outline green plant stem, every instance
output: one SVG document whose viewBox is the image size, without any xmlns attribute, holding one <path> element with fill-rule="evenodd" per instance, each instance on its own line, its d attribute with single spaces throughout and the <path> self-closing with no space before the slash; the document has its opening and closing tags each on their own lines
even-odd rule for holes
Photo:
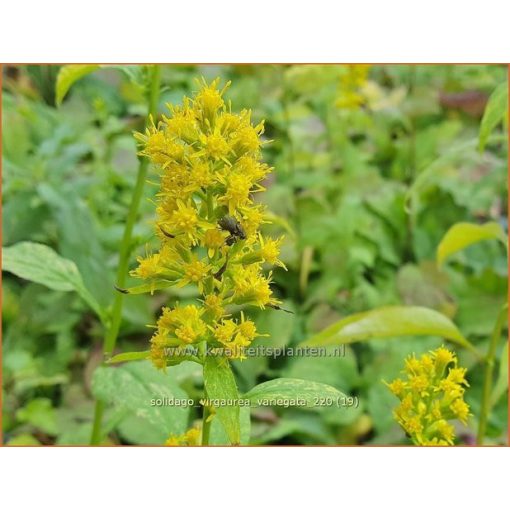
<svg viewBox="0 0 510 510">
<path fill-rule="evenodd" d="M 498 316 L 490 341 L 486 358 L 485 359 L 485 368 L 483 388 L 480 416 L 477 438 L 477 444 L 482 445 L 485 437 L 487 424 L 491 409 L 491 398 L 493 383 L 493 375 L 497 345 L 501 337 L 502 330 L 508 311 L 508 302 L 501 309 Z"/>
<path fill-rule="evenodd" d="M 127 217 L 119 254 L 119 264 L 116 277 L 117 287 L 124 288 L 129 266 L 129 260 L 132 248 L 132 233 L 137 218 L 147 174 L 148 164 L 147 158 L 143 157 L 140 161 L 137 177 Z M 103 355 L 105 359 L 113 354 L 117 340 L 121 322 L 124 294 L 117 291 L 115 295 L 111 313 L 111 319 L 105 335 L 103 347 Z M 145 125 L 148 126 L 151 118 L 156 118 L 160 87 L 160 68 L 157 64 L 151 67 L 151 74 L 148 109 L 149 115 Z M 99 444 L 101 437 L 101 426 L 104 409 L 104 401 L 96 401 L 91 439 L 91 445 Z"/>
<path fill-rule="evenodd" d="M 313 262 L 314 250 L 313 246 L 306 245 L 302 251 L 301 262 L 299 280 L 299 287 L 301 296 L 305 296 L 306 289 L 308 284 L 308 279 L 310 274 L 311 268 Z"/>
<path fill-rule="evenodd" d="M 204 413 L 202 417 L 202 446 L 209 446 L 209 437 L 211 433 L 211 426 L 212 422 L 211 409 L 208 405 L 204 405 Z M 208 398 L 207 393 L 204 388 L 204 397 L 206 401 Z"/>
<path fill-rule="evenodd" d="M 295 168 L 295 157 L 293 140 L 290 131 L 291 124 L 289 106 L 290 92 L 287 87 L 286 79 L 285 74 L 285 69 L 282 65 L 281 70 L 282 96 L 281 100 L 285 124 L 285 136 L 287 140 L 288 146 L 288 150 L 287 161 L 288 167 L 287 172 L 294 176 Z"/>
<path fill-rule="evenodd" d="M 409 161 L 408 176 L 409 184 L 414 182 L 417 168 L 416 167 L 417 160 L 416 153 L 416 128 L 415 113 L 414 111 L 409 115 L 410 124 L 409 147 L 409 154 L 408 163 Z M 416 83 L 416 66 L 413 65 L 409 67 L 409 97 L 412 97 L 414 95 Z"/>
<path fill-rule="evenodd" d="M 204 406 L 203 412 L 202 429 L 202 445 L 205 446 L 209 445 L 209 441 L 211 424 L 212 423 L 210 419 L 209 419 L 211 414 L 208 406 Z"/>
</svg>

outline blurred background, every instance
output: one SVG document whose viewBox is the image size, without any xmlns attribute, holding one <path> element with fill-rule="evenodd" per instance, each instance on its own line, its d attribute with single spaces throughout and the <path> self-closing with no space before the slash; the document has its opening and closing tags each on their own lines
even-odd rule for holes
<svg viewBox="0 0 510 510">
<path fill-rule="evenodd" d="M 160 113 L 197 89 L 195 78 L 232 80 L 227 96 L 235 110 L 252 109 L 255 123 L 265 118 L 265 160 L 276 169 L 265 184 L 268 192 L 259 195 L 276 217 L 265 232 L 286 235 L 281 256 L 289 271 L 274 270 L 274 292 L 294 315 L 271 310 L 258 314 L 257 328 L 270 336 L 257 342 L 276 347 L 293 346 L 349 314 L 391 304 L 420 305 L 435 309 L 450 317 L 469 340 L 485 351 L 500 307 L 507 295 L 507 262 L 504 248 L 494 240 L 471 246 L 439 271 L 435 262 L 437 245 L 451 225 L 460 221 L 495 221 L 507 228 L 507 139 L 492 140 L 482 153 L 477 148 L 480 123 L 489 95 L 507 79 L 507 66 L 403 66 L 288 65 L 196 66 L 163 65 Z M 41 242 L 76 264 L 90 293 L 106 308 L 113 300 L 119 248 L 138 167 L 133 131 L 142 131 L 147 110 L 147 69 L 142 66 L 111 66 L 99 69 L 74 84 L 59 108 L 55 107 L 55 84 L 59 66 L 3 66 L 2 102 L 3 247 L 26 241 Z M 14 444 L 87 444 L 90 435 L 94 401 L 92 374 L 102 359 L 103 325 L 78 294 L 58 291 L 3 273 L 3 442 Z M 349 414 L 326 408 L 310 410 L 269 408 L 252 410 L 251 444 L 398 444 L 408 442 L 390 412 L 397 402 L 382 382 L 398 377 L 406 355 L 423 353 L 442 344 L 441 338 L 418 337 L 350 344 L 343 357 L 253 358 L 233 364 L 240 392 L 275 377 L 293 377 L 326 383 L 359 398 L 360 406 Z M 162 444 L 170 433 L 181 433 L 199 417 L 194 409 L 165 410 L 164 424 L 150 420 L 121 403 L 106 414 L 109 444 Z M 192 289 L 173 289 L 151 295 L 126 297 L 117 352 L 146 350 L 155 318 L 163 304 L 195 298 Z M 157 245 L 152 229 L 156 173 L 150 172 L 136 227 L 132 259 Z M 200 366 L 187 362 L 162 374 L 144 365 L 148 377 L 170 377 L 183 396 L 199 398 L 202 384 Z M 507 440 L 507 400 L 504 386 L 489 420 L 488 435 L 495 445 Z M 465 397 L 476 417 L 480 402 L 482 371 L 469 354 L 459 350 L 460 362 L 467 366 L 470 385 Z M 458 428 L 460 443 L 472 444 L 476 425 Z"/>
</svg>

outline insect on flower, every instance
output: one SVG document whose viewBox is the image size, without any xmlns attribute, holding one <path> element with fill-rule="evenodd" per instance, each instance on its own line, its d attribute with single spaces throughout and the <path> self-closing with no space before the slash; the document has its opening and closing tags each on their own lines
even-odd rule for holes
<svg viewBox="0 0 510 510">
<path fill-rule="evenodd" d="M 233 245 L 237 239 L 245 240 L 246 236 L 245 232 L 240 223 L 237 219 L 228 215 L 224 215 L 218 222 L 218 224 L 222 230 L 227 231 L 230 235 L 225 241 L 228 246 Z"/>
</svg>

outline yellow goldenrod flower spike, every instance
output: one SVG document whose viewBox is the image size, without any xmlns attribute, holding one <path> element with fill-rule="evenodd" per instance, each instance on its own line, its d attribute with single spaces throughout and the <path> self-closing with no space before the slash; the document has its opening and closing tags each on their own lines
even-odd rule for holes
<svg viewBox="0 0 510 510">
<path fill-rule="evenodd" d="M 264 206 L 253 203 L 254 194 L 265 190 L 260 183 L 272 170 L 262 159 L 264 123 L 252 124 L 250 109 L 235 113 L 224 95 L 230 83 L 221 88 L 219 78 L 209 83 L 203 79 L 198 81 L 200 88 L 193 98 L 184 98 L 181 106 L 167 105 L 170 113 L 157 123 L 153 118 L 145 133 L 136 133 L 135 137 L 141 146 L 139 154 L 149 158 L 159 173 L 159 188 L 155 200 L 155 232 L 161 243 L 159 252 L 138 258 L 138 267 L 131 272 L 132 276 L 148 280 L 149 288 L 173 285 L 177 287 L 195 286 L 199 294 L 196 304 L 163 309 L 152 338 L 150 359 L 158 369 L 183 360 L 169 353 L 172 349 L 206 342 L 212 348 L 224 350 L 224 357 L 243 359 L 245 348 L 259 335 L 253 322 L 246 317 L 232 317 L 228 310 L 229 305 L 266 307 L 278 305 L 270 287 L 271 273 L 265 275 L 262 268 L 268 265 L 286 268 L 278 258 L 282 239 L 263 238 L 259 229 L 265 218 Z"/>
<path fill-rule="evenodd" d="M 392 393 L 400 400 L 400 404 L 394 411 L 394 417 L 416 445 L 452 445 L 455 437 L 454 429 L 449 420 L 457 419 L 465 425 L 469 414 L 469 407 L 463 399 L 465 388 L 468 384 L 465 378 L 466 368 L 457 367 L 457 358 L 454 353 L 442 346 L 429 354 L 425 354 L 418 360 L 414 355 L 405 360 L 405 379 L 398 378 L 391 382 L 386 384 Z"/>
</svg>

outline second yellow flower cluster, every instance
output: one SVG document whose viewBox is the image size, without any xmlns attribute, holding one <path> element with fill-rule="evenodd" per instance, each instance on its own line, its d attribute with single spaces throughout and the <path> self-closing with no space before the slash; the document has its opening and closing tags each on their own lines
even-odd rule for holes
<svg viewBox="0 0 510 510">
<path fill-rule="evenodd" d="M 465 388 L 468 384 L 465 378 L 466 369 L 457 366 L 457 359 L 454 353 L 442 346 L 429 354 L 425 354 L 419 359 L 414 356 L 409 357 L 405 364 L 405 380 L 399 378 L 387 385 L 392 393 L 399 398 L 400 404 L 394 411 L 395 418 L 410 437 L 413 442 L 418 445 L 452 445 L 455 436 L 454 429 L 448 420 L 457 419 L 465 424 L 469 414 L 469 407 L 463 399 Z"/>
</svg>

